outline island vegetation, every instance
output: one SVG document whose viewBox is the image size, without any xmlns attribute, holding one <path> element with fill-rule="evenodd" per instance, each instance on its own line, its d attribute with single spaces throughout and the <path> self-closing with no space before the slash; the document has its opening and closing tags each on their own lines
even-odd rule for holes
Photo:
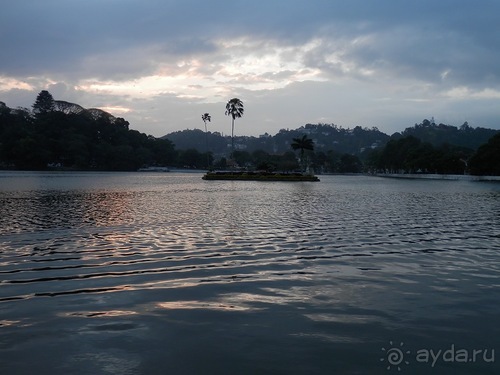
<svg viewBox="0 0 500 375">
<path fill-rule="evenodd" d="M 234 121 L 243 115 L 243 103 L 233 103 L 236 107 L 226 106 L 226 113 L 231 119 L 231 136 L 209 131 L 206 126 L 211 117 L 208 113 L 202 115 L 206 131 L 196 129 L 177 131 L 158 138 L 130 129 L 130 124 L 124 119 L 95 108 L 86 109 L 77 104 L 55 99 L 45 90 L 38 94 L 32 108 L 11 108 L 0 101 L 0 169 L 45 170 L 49 169 L 131 171 L 144 167 L 162 166 L 199 169 L 224 170 L 235 168 L 249 172 L 259 170 L 268 173 L 301 173 L 308 169 L 317 173 L 422 173 L 500 175 L 500 131 L 471 126 L 467 122 L 459 127 L 436 123 L 428 120 L 389 136 L 375 128 L 343 128 L 334 124 L 308 124 L 295 129 L 282 129 L 275 135 L 266 134 L 256 137 L 234 135 Z M 311 142 L 314 146 L 313 150 L 300 146 L 302 141 Z"/>
<path fill-rule="evenodd" d="M 205 180 L 225 180 L 248 181 L 276 181 L 293 182 L 306 181 L 313 182 L 320 181 L 318 177 L 314 175 L 295 172 L 289 173 L 276 172 L 258 171 L 215 171 L 206 173 L 202 178 Z"/>
</svg>

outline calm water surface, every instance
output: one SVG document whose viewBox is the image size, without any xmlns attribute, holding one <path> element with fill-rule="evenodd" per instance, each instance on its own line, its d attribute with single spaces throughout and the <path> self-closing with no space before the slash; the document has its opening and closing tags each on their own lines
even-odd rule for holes
<svg viewBox="0 0 500 375">
<path fill-rule="evenodd" d="M 202 181 L 198 173 L 56 173 L 0 172 L 0 374 L 483 374 L 500 373 L 500 183 L 400 180 L 370 177 L 322 176 L 320 183 Z"/>
</svg>

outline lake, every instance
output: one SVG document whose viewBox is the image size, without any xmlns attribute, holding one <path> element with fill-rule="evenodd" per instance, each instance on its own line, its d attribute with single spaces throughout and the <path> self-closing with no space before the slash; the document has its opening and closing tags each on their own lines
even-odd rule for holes
<svg viewBox="0 0 500 375">
<path fill-rule="evenodd" d="M 116 173 L 0 172 L 0 369 L 2 374 L 385 374 L 496 374 L 500 373 L 500 183 L 392 179 L 366 176 L 320 176 L 321 182 L 202 181 L 200 173 Z"/>
</svg>

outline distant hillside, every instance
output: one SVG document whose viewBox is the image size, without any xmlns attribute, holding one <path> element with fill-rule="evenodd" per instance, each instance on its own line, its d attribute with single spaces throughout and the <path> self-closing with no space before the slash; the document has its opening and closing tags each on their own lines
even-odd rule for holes
<svg viewBox="0 0 500 375">
<path fill-rule="evenodd" d="M 273 154 L 281 154 L 289 150 L 292 139 L 306 134 L 314 140 L 316 151 L 326 152 L 331 150 L 341 154 L 346 153 L 354 155 L 361 155 L 373 149 L 381 148 L 391 139 L 397 139 L 412 136 L 435 147 L 439 147 L 446 144 L 462 147 L 472 150 L 476 150 L 482 145 L 487 143 L 489 139 L 500 131 L 479 127 L 475 128 L 465 123 L 459 127 L 441 124 L 436 124 L 426 119 L 420 124 L 407 128 L 402 132 L 395 133 L 391 137 L 375 128 L 364 128 L 358 127 L 346 129 L 333 124 L 309 124 L 293 130 L 283 129 L 274 135 L 265 134 L 259 137 L 243 136 L 235 136 L 235 147 L 239 150 L 251 152 L 261 150 Z M 162 137 L 171 141 L 175 144 L 177 149 L 195 149 L 204 152 L 208 149 L 216 155 L 224 155 L 230 147 L 231 141 L 230 136 L 223 136 L 217 132 L 205 134 L 202 130 L 195 129 L 172 132 Z"/>
<path fill-rule="evenodd" d="M 393 138 L 400 136 L 401 137 L 413 136 L 436 147 L 447 144 L 463 147 L 474 150 L 476 150 L 482 145 L 488 142 L 489 139 L 499 132 L 498 130 L 483 128 L 479 127 L 475 128 L 469 126 L 467 122 L 458 127 L 447 125 L 441 123 L 437 125 L 432 121 L 425 119 L 422 123 L 417 124 L 413 127 L 407 128 L 400 134 L 393 135 Z"/>
<path fill-rule="evenodd" d="M 368 150 L 383 147 L 390 138 L 387 134 L 382 133 L 376 128 L 371 129 L 358 127 L 351 129 L 345 129 L 332 124 L 308 124 L 292 131 L 283 129 L 273 136 L 266 134 L 259 137 L 245 136 L 235 136 L 235 148 L 242 151 L 253 152 L 257 150 L 261 150 L 271 154 L 282 154 L 291 150 L 291 143 L 293 138 L 298 138 L 305 134 L 314 141 L 316 152 L 326 152 L 331 150 L 342 154 L 346 153 L 355 155 L 359 155 Z M 229 149 L 231 142 L 231 138 L 216 132 L 207 134 L 199 129 L 172 132 L 161 138 L 169 140 L 175 144 L 177 149 L 197 149 L 201 151 L 207 150 L 207 140 L 209 149 L 216 155 L 224 155 Z"/>
</svg>

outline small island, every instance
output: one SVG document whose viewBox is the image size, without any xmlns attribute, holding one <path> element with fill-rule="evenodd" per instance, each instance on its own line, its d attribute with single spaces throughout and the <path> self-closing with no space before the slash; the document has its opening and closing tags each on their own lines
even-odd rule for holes
<svg viewBox="0 0 500 375">
<path fill-rule="evenodd" d="M 250 181 L 288 181 L 292 182 L 303 181 L 309 181 L 316 182 L 320 181 L 318 177 L 314 175 L 299 173 L 298 172 L 292 173 L 264 172 L 258 171 L 216 171 L 207 173 L 201 178 L 205 180 L 227 180 Z"/>
<path fill-rule="evenodd" d="M 264 169 L 252 170 L 244 170 L 240 168 L 234 159 L 235 148 L 234 147 L 234 125 L 235 119 L 242 117 L 244 112 L 244 106 L 242 101 L 236 97 L 228 101 L 225 114 L 231 117 L 231 154 L 229 157 L 229 163 L 233 169 L 228 171 L 209 171 L 201 178 L 204 180 L 217 180 L 248 181 L 287 181 L 291 182 L 304 181 L 309 181 L 313 182 L 320 181 L 318 177 L 304 171 L 311 169 L 309 168 L 310 163 L 306 151 L 314 151 L 314 144 L 313 140 L 304 135 L 300 138 L 294 138 L 291 146 L 293 150 L 300 150 L 299 162 L 301 166 L 301 172 L 295 172 L 286 171 L 278 172 L 273 169 L 270 164 L 265 163 L 261 164 Z M 206 123 L 211 121 L 211 117 L 209 113 L 204 113 L 201 118 L 205 124 L 205 131 L 207 134 Z"/>
</svg>

